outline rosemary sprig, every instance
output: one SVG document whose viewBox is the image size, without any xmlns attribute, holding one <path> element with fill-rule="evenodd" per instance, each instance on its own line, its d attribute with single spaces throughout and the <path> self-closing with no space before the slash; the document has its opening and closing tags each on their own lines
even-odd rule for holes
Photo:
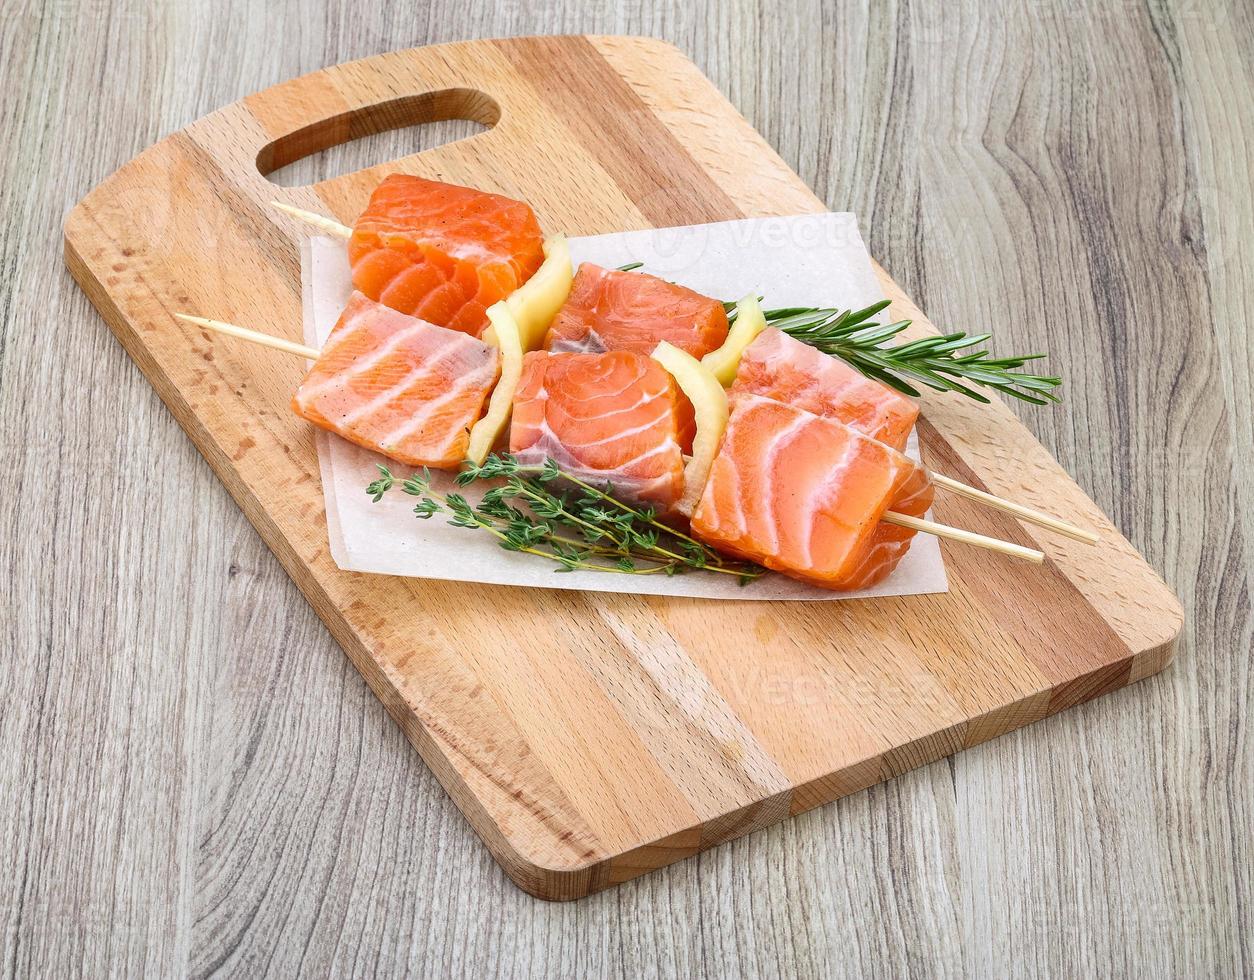
<svg viewBox="0 0 1254 980">
<path fill-rule="evenodd" d="M 881 325 L 871 319 L 890 305 L 888 299 L 856 311 L 828 308 L 794 307 L 764 311 L 767 322 L 827 354 L 841 358 L 863 374 L 898 391 L 916 398 L 920 393 L 911 380 L 935 390 L 958 392 L 985 404 L 990 400 L 971 386 L 989 388 L 1032 404 L 1041 405 L 1061 400 L 1053 391 L 1062 383 L 1060 377 L 1030 374 L 1016 370 L 1028 362 L 1044 357 L 1044 353 L 993 359 L 987 350 L 970 350 L 988 341 L 990 334 L 970 335 L 958 332 L 915 340 L 894 346 L 884 345 L 911 325 L 909 319 Z M 735 322 L 735 303 L 724 303 L 731 321 Z"/>
<path fill-rule="evenodd" d="M 984 404 L 990 400 L 972 387 L 986 387 L 1032 404 L 1043 405 L 1061 401 L 1054 389 L 1061 385 L 1061 378 L 1018 371 L 1027 363 L 1047 356 L 1041 353 L 994 359 L 986 349 L 972 350 L 991 339 L 988 333 L 974 335 L 958 332 L 919 339 L 894 346 L 885 345 L 912 324 L 908 319 L 882 325 L 870 319 L 891 305 L 887 299 L 857 311 L 834 308 L 792 307 L 763 311 L 767 322 L 824 353 L 840 358 L 866 376 L 907 395 L 918 398 L 920 392 L 911 381 L 939 391 L 958 392 Z M 730 322 L 734 323 L 737 311 L 736 302 L 723 302 Z M 634 271 L 644 264 L 635 262 L 618 267 L 620 271 Z"/>
<path fill-rule="evenodd" d="M 430 472 L 425 469 L 401 481 L 385 466 L 379 465 L 380 476 L 365 489 L 376 503 L 398 484 L 404 493 L 419 498 L 413 513 L 422 520 L 444 513 L 452 526 L 483 530 L 494 536 L 503 549 L 535 555 L 557 563 L 556 571 L 590 570 L 626 574 L 674 574 L 697 569 L 735 576 L 743 585 L 764 573 L 758 566 L 733 561 L 657 519 L 654 510 L 629 506 L 612 496 L 612 487 L 597 488 L 562 470 L 550 459 L 541 466 L 524 465 L 508 454 L 492 454 L 480 465 L 467 463 L 455 480 L 461 488 L 482 481 L 495 482 L 476 506 L 459 493 L 440 494 L 432 488 Z M 574 488 L 574 492 L 553 489 L 563 483 Z"/>
</svg>

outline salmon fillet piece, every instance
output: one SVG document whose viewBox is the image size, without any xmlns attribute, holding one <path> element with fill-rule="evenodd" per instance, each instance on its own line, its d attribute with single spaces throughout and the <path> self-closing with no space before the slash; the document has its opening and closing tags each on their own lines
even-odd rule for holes
<svg viewBox="0 0 1254 980">
<path fill-rule="evenodd" d="M 320 353 L 292 400 L 293 411 L 311 422 L 354 443 L 412 466 L 455 468 L 465 459 L 471 425 L 479 418 L 500 373 L 500 351 L 460 331 L 443 328 L 396 311 L 355 291 Z"/>
<path fill-rule="evenodd" d="M 569 296 L 546 334 L 544 348 L 554 352 L 594 352 L 625 350 L 648 355 L 663 340 L 699 358 L 722 345 L 728 334 L 728 318 L 721 302 L 645 273 L 610 270 L 585 262 L 578 269 Z"/>
<path fill-rule="evenodd" d="M 735 396 L 723 443 L 691 523 L 694 535 L 711 546 L 801 580 L 836 591 L 868 588 L 887 577 L 905 554 L 915 532 L 879 520 L 889 510 L 921 517 L 932 503 L 932 485 L 921 468 L 899 452 L 841 422 L 748 393 Z"/>
<path fill-rule="evenodd" d="M 625 502 L 653 506 L 660 513 L 669 513 L 683 496 L 684 462 L 680 442 L 679 392 L 671 376 L 652 358 L 628 351 L 597 353 L 554 353 L 539 351 L 526 354 L 513 405 L 509 449 L 521 462 L 536 466 L 551 457 L 563 470 L 599 488 L 611 482 L 615 496 Z"/>
<path fill-rule="evenodd" d="M 908 398 L 863 375 L 837 357 L 830 356 L 774 327 L 768 327 L 744 351 L 731 390 L 733 394 L 751 393 L 785 403 L 823 417 L 834 418 L 898 450 L 903 450 L 919 414 L 918 406 Z"/>
<path fill-rule="evenodd" d="M 538 269 L 543 260 L 542 233 L 532 209 L 525 203 L 482 191 L 395 173 L 380 182 L 355 225 L 347 248 L 354 287 L 375 301 L 440 326 L 479 336 L 487 326 L 486 308 L 509 295 Z"/>
</svg>

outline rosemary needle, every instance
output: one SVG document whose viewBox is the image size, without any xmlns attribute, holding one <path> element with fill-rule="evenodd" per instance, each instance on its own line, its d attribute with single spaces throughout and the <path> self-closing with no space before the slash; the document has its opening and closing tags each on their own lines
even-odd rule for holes
<svg viewBox="0 0 1254 980">
<path fill-rule="evenodd" d="M 928 337 L 894 346 L 884 345 L 911 325 L 910 319 L 882 324 L 871 319 L 891 305 L 888 299 L 856 311 L 814 307 L 789 307 L 763 311 L 768 323 L 826 354 L 840 358 L 862 374 L 908 396 L 919 397 L 918 384 L 939 391 L 957 392 L 985 404 L 990 400 L 974 388 L 988 388 L 1032 404 L 1043 405 L 1060 401 L 1054 390 L 1062 384 L 1060 377 L 1034 374 L 1018 370 L 1028 363 L 1046 357 L 1042 353 L 994 359 L 986 349 L 975 349 L 990 339 L 990 333 L 972 335 L 960 332 Z M 737 311 L 736 302 L 723 302 L 730 324 L 735 322 Z M 642 267 L 641 261 L 618 266 L 618 271 L 633 271 Z"/>
<path fill-rule="evenodd" d="M 960 332 L 923 338 L 894 346 L 884 345 L 911 325 L 909 319 L 883 324 L 871 319 L 891 304 L 886 300 L 856 311 L 831 308 L 795 307 L 769 310 L 764 313 L 768 323 L 826 354 L 840 358 L 863 374 L 902 393 L 917 397 L 920 393 L 916 384 L 936 390 L 958 392 L 984 404 L 990 400 L 973 387 L 985 387 L 1040 406 L 1061 400 L 1053 391 L 1062 383 L 1059 377 L 1033 374 L 1017 370 L 1029 362 L 1046 356 L 1039 354 L 994 358 L 985 349 L 972 350 L 988 341 L 990 334 L 971 335 Z M 724 303 L 731 323 L 736 317 L 735 303 Z"/>
</svg>

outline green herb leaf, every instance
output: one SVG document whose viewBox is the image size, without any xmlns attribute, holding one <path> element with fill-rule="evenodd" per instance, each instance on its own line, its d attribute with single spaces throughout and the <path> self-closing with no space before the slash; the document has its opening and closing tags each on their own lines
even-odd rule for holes
<svg viewBox="0 0 1254 980">
<path fill-rule="evenodd" d="M 431 474 L 425 469 L 399 483 L 403 492 L 420 498 L 412 511 L 419 520 L 442 514 L 452 526 L 478 530 L 494 536 L 501 549 L 534 555 L 554 562 L 558 572 L 585 570 L 624 574 L 676 574 L 691 568 L 732 575 L 739 581 L 757 579 L 764 571 L 756 566 L 732 560 L 661 521 L 652 507 L 636 508 L 612 496 L 612 487 L 597 488 L 560 469 L 555 461 L 547 458 L 541 465 L 525 465 L 509 454 L 494 454 L 478 465 L 467 462 L 454 481 L 462 489 L 480 482 L 492 482 L 475 506 L 463 493 L 440 494 L 431 488 Z M 380 465 L 380 476 L 367 490 L 376 501 L 396 485 L 396 477 Z"/>
<path fill-rule="evenodd" d="M 1061 400 L 1053 390 L 1061 385 L 1060 377 L 1021 372 L 1017 369 L 1046 355 L 1034 354 L 994 358 L 985 350 L 970 350 L 990 340 L 989 333 L 969 334 L 958 332 L 915 340 L 892 346 L 887 343 L 910 326 L 908 319 L 883 325 L 871 319 L 889 307 L 890 301 L 884 300 L 855 311 L 827 308 L 787 307 L 763 311 L 768 323 L 822 352 L 841 359 L 866 376 L 913 398 L 921 394 L 913 382 L 940 391 L 953 391 L 987 404 L 989 399 L 969 386 L 986 387 L 1033 404 L 1043 405 Z M 732 323 L 736 319 L 736 303 L 723 303 Z"/>
</svg>

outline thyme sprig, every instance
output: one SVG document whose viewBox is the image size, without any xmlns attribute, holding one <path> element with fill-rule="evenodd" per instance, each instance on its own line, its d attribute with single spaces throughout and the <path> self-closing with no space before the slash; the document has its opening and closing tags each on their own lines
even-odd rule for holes
<svg viewBox="0 0 1254 980">
<path fill-rule="evenodd" d="M 871 319 L 890 305 L 888 299 L 856 311 L 831 308 L 795 307 L 763 311 L 768 323 L 826 354 L 840 358 L 863 374 L 905 394 L 917 397 L 920 393 L 914 382 L 939 391 L 956 391 L 984 404 L 990 400 L 971 386 L 988 388 L 1039 406 L 1060 400 L 1053 390 L 1061 384 L 1061 378 L 1017 371 L 1026 363 L 1046 356 L 1042 354 L 994 358 L 985 349 L 971 350 L 990 340 L 990 333 L 971 335 L 961 332 L 928 337 L 889 347 L 885 344 L 911 325 L 910 319 L 882 324 Z M 735 321 L 736 304 L 724 303 L 731 321 Z"/>
<path fill-rule="evenodd" d="M 402 480 L 383 465 L 377 465 L 381 475 L 365 489 L 376 503 L 397 485 L 405 494 L 418 498 L 413 513 L 424 520 L 443 513 L 451 526 L 482 530 L 494 536 L 502 549 L 535 555 L 557 563 L 557 572 L 588 570 L 624 574 L 678 574 L 688 570 L 702 570 L 735 576 L 743 585 L 764 573 L 760 567 L 731 560 L 680 531 L 658 520 L 655 510 L 633 507 L 614 497 L 612 485 L 600 489 L 560 469 L 552 459 L 539 466 L 523 464 L 509 454 L 491 454 L 480 466 L 467 462 L 455 481 L 462 488 L 484 481 L 494 483 L 474 505 L 461 493 L 442 494 L 433 489 L 431 474 L 426 468 Z"/>
</svg>

